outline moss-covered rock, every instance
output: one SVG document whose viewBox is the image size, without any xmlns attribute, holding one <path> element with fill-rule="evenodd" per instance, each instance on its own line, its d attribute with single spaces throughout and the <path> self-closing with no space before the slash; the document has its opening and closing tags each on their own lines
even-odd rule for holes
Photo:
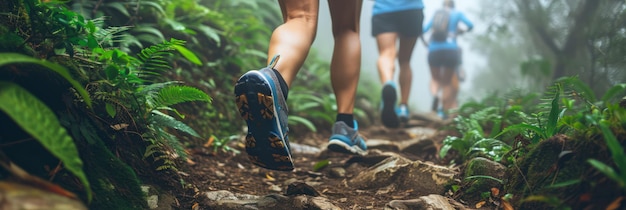
<svg viewBox="0 0 626 210">
<path fill-rule="evenodd" d="M 499 180 L 503 180 L 505 176 L 506 167 L 499 163 L 482 157 L 471 159 L 468 163 L 463 176 L 462 186 L 468 186 L 463 189 L 463 193 L 461 197 L 463 200 L 472 203 L 478 202 L 481 198 L 481 194 L 484 192 L 490 192 L 491 188 L 496 188 L 500 189 L 503 183 L 487 177 L 491 177 Z"/>
<path fill-rule="evenodd" d="M 591 158 L 613 165 L 613 162 L 601 136 L 597 135 L 569 137 L 565 135 L 557 135 L 539 143 L 524 156 L 519 158 L 516 164 L 507 170 L 507 176 L 511 177 L 505 182 L 505 191 L 514 195 L 512 202 L 516 209 L 553 209 L 559 207 L 569 207 L 597 209 L 604 209 L 611 202 L 620 196 L 624 196 L 624 192 L 614 183 L 589 165 L 586 161 Z"/>
</svg>

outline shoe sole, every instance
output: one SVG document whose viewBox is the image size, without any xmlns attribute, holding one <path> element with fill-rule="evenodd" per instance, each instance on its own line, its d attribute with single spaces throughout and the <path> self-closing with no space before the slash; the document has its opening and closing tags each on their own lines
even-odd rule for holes
<svg viewBox="0 0 626 210">
<path fill-rule="evenodd" d="M 367 151 L 363 150 L 359 147 L 355 145 L 354 146 L 350 146 L 343 141 L 339 139 L 333 139 L 333 137 L 332 136 L 327 147 L 330 150 L 334 152 L 349 154 L 356 155 L 360 155 L 362 156 L 367 154 Z"/>
<path fill-rule="evenodd" d="M 381 120 L 383 125 L 390 128 L 397 128 L 399 125 L 399 120 L 397 115 L 395 111 L 395 106 L 397 98 L 396 92 L 395 88 L 390 85 L 385 85 L 383 88 L 382 92 L 383 106 L 381 113 Z"/>
<path fill-rule="evenodd" d="M 273 97 L 272 89 L 273 83 L 266 78 L 260 71 L 250 71 L 240 77 L 235 86 L 236 103 L 241 116 L 246 121 L 248 128 L 248 133 L 246 137 L 246 150 L 248 157 L 252 163 L 261 167 L 274 170 L 286 171 L 290 171 L 294 169 L 293 161 L 288 146 L 288 142 L 282 137 L 284 133 L 280 125 L 279 119 L 276 114 L 277 112 L 275 105 L 277 102 Z"/>
</svg>

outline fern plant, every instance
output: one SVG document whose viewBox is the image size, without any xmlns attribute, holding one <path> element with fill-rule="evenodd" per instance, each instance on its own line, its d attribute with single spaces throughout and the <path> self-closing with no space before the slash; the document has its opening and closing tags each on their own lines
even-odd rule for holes
<svg viewBox="0 0 626 210">
<path fill-rule="evenodd" d="M 156 161 L 161 162 L 157 170 L 171 169 L 176 170 L 174 160 L 178 158 L 187 158 L 184 147 L 177 137 L 168 131 L 168 128 L 199 138 L 201 137 L 197 132 L 186 124 L 176 119 L 185 117 L 172 106 L 182 103 L 196 101 L 211 102 L 211 98 L 204 92 L 196 88 L 183 85 L 179 81 L 161 82 L 156 82 L 165 71 L 172 70 L 167 58 L 172 55 L 171 51 L 176 51 L 196 64 L 200 64 L 199 59 L 191 52 L 183 46 L 184 41 L 173 39 L 171 41 L 158 44 L 142 50 L 135 58 L 118 50 L 108 50 L 100 49 L 93 52 L 99 53 L 100 60 L 108 62 L 105 70 L 106 80 L 99 82 L 103 84 L 107 84 L 117 88 L 114 93 L 100 92 L 101 99 L 107 102 L 107 112 L 110 117 L 115 117 L 119 106 L 129 107 L 137 112 L 136 115 L 142 117 L 138 120 L 144 123 L 147 130 L 141 134 L 142 138 L 149 143 L 143 157 L 152 157 Z"/>
</svg>

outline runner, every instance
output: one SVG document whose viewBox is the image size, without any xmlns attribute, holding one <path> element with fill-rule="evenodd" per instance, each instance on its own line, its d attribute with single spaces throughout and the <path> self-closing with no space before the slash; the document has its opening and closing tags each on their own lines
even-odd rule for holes
<svg viewBox="0 0 626 210">
<path fill-rule="evenodd" d="M 442 102 L 442 108 L 439 114 L 443 119 L 447 119 L 448 110 L 458 107 L 457 100 L 459 85 L 459 78 L 456 72 L 461 62 L 460 49 L 457 44 L 456 39 L 460 31 L 458 30 L 459 22 L 463 22 L 467 27 L 467 33 L 473 29 L 473 23 L 467 19 L 463 13 L 454 9 L 454 1 L 450 0 L 444 0 L 444 8 L 437 11 L 430 22 L 424 28 L 423 32 L 425 33 L 431 29 L 433 30 L 430 42 L 428 45 L 429 50 L 428 59 L 431 75 L 430 91 L 435 98 L 432 109 L 435 109 L 439 98 L 439 91 L 442 91 L 441 104 Z"/>
<path fill-rule="evenodd" d="M 372 35 L 376 38 L 379 52 L 379 56 L 377 64 L 381 83 L 383 84 L 382 94 L 381 122 L 384 126 L 394 128 L 399 126 L 400 122 L 404 123 L 408 122 L 409 116 L 408 104 L 412 82 L 412 71 L 410 62 L 416 41 L 422 32 L 423 12 L 424 6 L 422 0 L 376 0 L 373 7 L 372 26 Z M 399 71 L 400 101 L 399 106 L 397 106 L 397 85 L 394 81 L 395 65 L 396 58 L 398 60 L 400 72 Z M 399 44 L 399 48 L 395 46 Z"/>
<path fill-rule="evenodd" d="M 288 138 L 287 116 L 288 112 L 286 102 L 289 88 L 306 58 L 315 37 L 318 22 L 319 0 L 278 0 L 285 22 L 274 30 L 269 43 L 268 56 L 277 55 L 268 60 L 269 65 L 259 70 L 251 70 L 240 77 L 235 86 L 236 103 L 242 117 L 247 122 L 248 130 L 246 138 L 246 151 L 251 161 L 258 166 L 275 170 L 290 171 L 294 169 Z M 361 58 L 361 48 L 359 34 L 359 23 L 362 0 L 328 0 L 332 23 L 332 31 L 334 38 L 334 50 L 330 68 L 332 85 L 337 101 L 337 117 L 329 139 L 328 150 L 357 155 L 363 155 L 367 152 L 364 140 L 358 132 L 358 125 L 354 119 L 353 114 L 357 84 L 359 79 Z"/>
</svg>

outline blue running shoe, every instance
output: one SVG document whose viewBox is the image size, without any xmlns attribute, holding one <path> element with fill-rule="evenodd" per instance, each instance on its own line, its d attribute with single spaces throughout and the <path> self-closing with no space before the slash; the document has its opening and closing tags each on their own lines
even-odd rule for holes
<svg viewBox="0 0 626 210">
<path fill-rule="evenodd" d="M 399 121 L 398 116 L 395 109 L 397 97 L 396 88 L 395 84 L 392 82 L 388 82 L 383 86 L 382 93 L 382 103 L 381 120 L 383 125 L 390 128 L 395 128 L 399 127 Z"/>
<path fill-rule="evenodd" d="M 332 134 L 329 139 L 329 143 L 327 147 L 331 151 L 350 154 L 357 155 L 367 155 L 367 147 L 363 138 L 359 135 L 358 130 L 358 126 L 356 121 L 354 121 L 355 128 L 354 129 L 350 127 L 345 123 L 341 121 L 335 123 L 332 129 Z"/>
<path fill-rule="evenodd" d="M 396 108 L 396 113 L 399 119 L 402 123 L 407 123 L 409 120 L 409 112 L 407 106 L 403 104 L 400 105 L 400 106 Z"/>
<path fill-rule="evenodd" d="M 288 112 L 288 108 L 276 74 L 272 68 L 277 58 L 276 56 L 268 67 L 258 70 L 253 70 L 246 73 L 240 77 L 235 86 L 234 92 L 236 97 L 235 101 L 242 118 L 246 121 L 248 128 L 248 132 L 246 138 L 246 151 L 251 162 L 261 167 L 274 170 L 287 171 L 292 171 L 294 167 L 288 140 L 288 129 L 287 124 Z"/>
</svg>

